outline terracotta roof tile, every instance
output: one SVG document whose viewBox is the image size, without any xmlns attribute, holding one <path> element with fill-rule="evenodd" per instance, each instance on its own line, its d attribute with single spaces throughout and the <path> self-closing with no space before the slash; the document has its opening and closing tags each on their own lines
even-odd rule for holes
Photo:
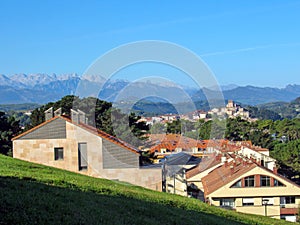
<svg viewBox="0 0 300 225">
<path fill-rule="evenodd" d="M 247 172 L 251 170 L 257 166 L 255 163 L 248 163 L 236 162 L 236 165 L 233 161 L 229 163 L 226 163 L 223 165 L 210 172 L 207 176 L 203 177 L 202 179 L 205 195 L 208 195 L 227 184 L 232 181 L 242 176 Z"/>
<path fill-rule="evenodd" d="M 160 150 L 161 148 L 165 148 L 171 151 L 173 151 L 177 148 L 187 149 L 196 148 L 206 148 L 206 142 L 190 138 L 177 134 L 153 134 L 151 135 L 150 136 L 150 141 L 151 141 L 153 145 L 150 149 L 150 152 L 155 152 L 155 150 Z"/>
</svg>

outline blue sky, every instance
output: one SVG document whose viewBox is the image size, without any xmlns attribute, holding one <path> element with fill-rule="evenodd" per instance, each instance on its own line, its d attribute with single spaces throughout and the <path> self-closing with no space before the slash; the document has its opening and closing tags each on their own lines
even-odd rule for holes
<svg viewBox="0 0 300 225">
<path fill-rule="evenodd" d="M 214 0 L 210 1 L 112 1 L 33 1 L 1 0 L 0 8 L 0 74 L 12 75 L 18 73 L 54 73 L 58 74 L 75 73 L 82 74 L 93 61 L 109 50 L 125 43 L 144 40 L 160 40 L 173 42 L 189 49 L 201 57 L 213 72 L 220 84 L 229 84 L 282 87 L 288 84 L 300 84 L 300 1 L 255 0 L 247 1 Z"/>
</svg>

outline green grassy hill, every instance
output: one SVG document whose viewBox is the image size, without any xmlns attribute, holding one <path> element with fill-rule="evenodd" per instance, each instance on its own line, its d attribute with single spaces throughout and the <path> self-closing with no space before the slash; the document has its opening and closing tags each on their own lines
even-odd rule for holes
<svg viewBox="0 0 300 225">
<path fill-rule="evenodd" d="M 156 192 L 128 184 L 101 179 L 93 178 L 40 165 L 26 162 L 0 155 L 0 224 L 131 224 L 181 224 L 224 224 L 228 225 L 241 224 L 289 224 L 288 222 L 257 216 L 242 214 L 210 206 L 197 200 L 165 193 Z"/>
</svg>

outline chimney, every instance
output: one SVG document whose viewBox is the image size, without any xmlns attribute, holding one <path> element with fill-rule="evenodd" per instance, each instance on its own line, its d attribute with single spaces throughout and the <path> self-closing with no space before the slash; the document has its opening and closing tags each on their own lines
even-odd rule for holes
<svg viewBox="0 0 300 225">
<path fill-rule="evenodd" d="M 225 167 L 229 166 L 228 165 L 228 163 L 227 159 L 224 163 Z"/>
<path fill-rule="evenodd" d="M 51 119 L 52 117 L 53 119 L 53 107 L 50 108 L 44 112 L 45 114 L 45 121 L 47 121 Z"/>
<path fill-rule="evenodd" d="M 259 157 L 256 162 L 257 162 L 258 165 L 262 166 L 261 163 L 261 161 Z"/>
<path fill-rule="evenodd" d="M 230 172 L 232 176 L 234 173 L 234 166 L 232 164 L 230 167 Z"/>
<path fill-rule="evenodd" d="M 222 156 L 221 159 L 222 164 L 223 163 L 227 161 L 226 156 Z"/>
<path fill-rule="evenodd" d="M 79 116 L 79 122 L 83 124 L 86 124 L 87 120 L 86 119 L 86 113 L 78 109 L 77 111 Z"/>
<path fill-rule="evenodd" d="M 57 116 L 61 116 L 62 112 L 62 109 L 60 108 L 54 111 L 54 116 L 56 117 Z"/>
<path fill-rule="evenodd" d="M 276 166 L 273 167 L 273 172 L 274 174 L 278 174 L 278 170 Z"/>
<path fill-rule="evenodd" d="M 79 123 L 79 113 L 76 111 L 72 109 L 71 110 L 71 118 L 72 122 L 73 122 L 77 124 Z"/>
</svg>

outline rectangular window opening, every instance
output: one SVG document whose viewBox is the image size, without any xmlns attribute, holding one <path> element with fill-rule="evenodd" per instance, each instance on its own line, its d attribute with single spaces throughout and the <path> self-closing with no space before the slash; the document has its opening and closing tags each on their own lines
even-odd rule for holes
<svg viewBox="0 0 300 225">
<path fill-rule="evenodd" d="M 222 198 L 224 199 L 220 199 L 220 206 L 223 207 L 234 208 L 235 204 L 235 199 L 233 198 Z"/>
<path fill-rule="evenodd" d="M 245 187 L 254 187 L 255 185 L 255 180 L 254 176 L 248 176 L 250 177 L 246 177 L 244 180 L 245 183 Z"/>
<path fill-rule="evenodd" d="M 87 153 L 87 143 L 78 143 L 78 166 L 80 171 L 83 170 L 87 170 L 88 166 Z"/>
<path fill-rule="evenodd" d="M 280 197 L 280 203 L 281 205 L 290 204 L 295 204 L 295 196 L 283 196 L 285 197 Z"/>
<path fill-rule="evenodd" d="M 54 160 L 57 160 L 55 161 L 59 160 L 63 160 L 64 158 L 64 152 L 62 147 L 58 147 L 54 148 Z"/>
<path fill-rule="evenodd" d="M 250 206 L 254 205 L 254 198 L 243 198 L 242 202 L 243 200 L 243 206 Z"/>
<path fill-rule="evenodd" d="M 260 186 L 265 187 L 270 187 L 270 177 L 269 176 L 265 176 L 261 175 L 260 178 Z"/>
</svg>

